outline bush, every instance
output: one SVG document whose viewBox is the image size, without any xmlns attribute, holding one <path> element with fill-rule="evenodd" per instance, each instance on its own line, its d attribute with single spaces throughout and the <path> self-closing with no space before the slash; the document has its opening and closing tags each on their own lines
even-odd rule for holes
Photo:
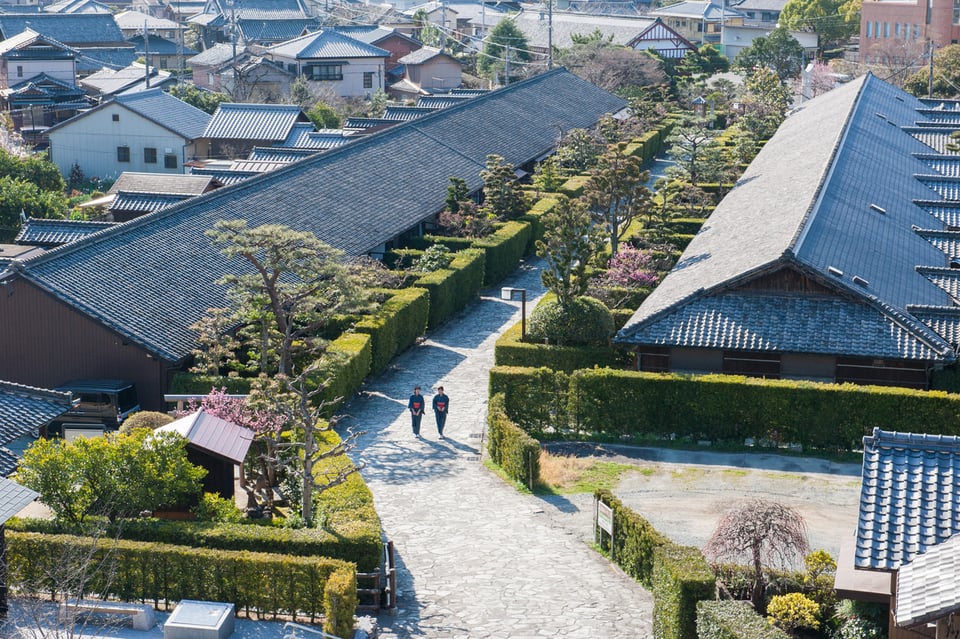
<svg viewBox="0 0 960 639">
<path fill-rule="evenodd" d="M 653 626 L 654 637 L 658 639 L 697 639 L 696 626 L 696 602 L 715 598 L 716 578 L 702 552 L 696 548 L 667 543 L 655 549 L 652 582 L 652 590 L 654 601 Z"/>
<path fill-rule="evenodd" d="M 520 342 L 522 325 L 518 323 L 507 330 L 498 339 L 495 346 L 495 364 L 499 366 L 549 367 L 555 370 L 569 372 L 584 368 L 615 366 L 626 359 L 626 351 L 619 351 L 610 345 L 598 346 L 560 346 Z"/>
<path fill-rule="evenodd" d="M 883 604 L 872 603 L 849 600 L 840 600 L 835 618 L 837 622 L 836 639 L 885 639 L 888 635 L 888 607 Z"/>
<path fill-rule="evenodd" d="M 502 393 L 490 397 L 487 420 L 489 437 L 488 448 L 492 461 L 502 468 L 505 474 L 513 480 L 532 488 L 540 481 L 539 474 L 540 443 L 515 424 L 510 421 L 504 410 L 504 399 Z"/>
<path fill-rule="evenodd" d="M 697 636 L 701 639 L 789 639 L 789 635 L 769 623 L 754 611 L 746 601 L 700 601 L 697 605 Z"/>
<path fill-rule="evenodd" d="M 253 379 L 230 376 L 215 376 L 184 372 L 177 372 L 172 379 L 170 393 L 177 394 L 205 396 L 215 389 L 224 389 L 227 394 L 249 394 Z"/>
<path fill-rule="evenodd" d="M 325 633 L 344 638 L 352 636 L 354 621 L 354 615 L 358 602 L 356 579 L 356 572 L 342 569 L 335 572 L 328 578 L 324 591 L 324 605 L 325 617 L 323 629 Z"/>
<path fill-rule="evenodd" d="M 649 589 L 653 584 L 654 553 L 657 548 L 669 543 L 668 539 L 654 529 L 648 521 L 627 507 L 608 490 L 596 490 L 594 498 L 599 499 L 613 510 L 614 528 L 616 532 L 610 551 L 612 559 L 629 575 Z"/>
<path fill-rule="evenodd" d="M 484 279 L 483 283 L 488 286 L 498 283 L 515 270 L 520 260 L 527 251 L 532 240 L 533 228 L 529 222 L 521 221 L 512 221 L 502 225 L 490 236 L 476 240 L 472 246 L 484 250 L 486 254 Z"/>
<path fill-rule="evenodd" d="M 484 252 L 476 249 L 468 249 L 456 254 L 448 269 L 442 269 L 422 276 L 416 280 L 415 286 L 429 290 L 429 311 L 428 328 L 435 328 L 479 296 L 479 292 L 483 282 L 485 256 Z"/>
<path fill-rule="evenodd" d="M 230 523 L 240 523 L 243 517 L 242 513 L 237 507 L 234 499 L 224 498 L 215 493 L 205 492 L 194 511 L 198 521 Z"/>
<path fill-rule="evenodd" d="M 590 178 L 590 175 L 575 175 L 568 179 L 560 188 L 559 192 L 564 195 L 572 199 L 578 198 L 583 195 L 586 185 Z"/>
<path fill-rule="evenodd" d="M 768 621 L 788 632 L 792 632 L 798 629 L 807 628 L 815 630 L 819 628 L 820 624 L 818 617 L 819 611 L 819 604 L 801 593 L 790 593 L 772 597 L 767 607 Z"/>
<path fill-rule="evenodd" d="M 375 313 L 358 322 L 355 327 L 356 332 L 370 334 L 371 344 L 371 372 L 377 374 L 386 369 L 393 357 L 415 343 L 426 329 L 429 312 L 429 293 L 425 289 L 413 287 L 396 291 L 383 291 L 389 296 Z"/>
<path fill-rule="evenodd" d="M 544 367 L 537 369 L 498 366 L 491 370 L 489 377 L 489 397 L 503 392 L 505 399 L 505 410 L 511 421 L 533 436 L 538 437 L 547 432 L 559 433 L 565 430 L 567 418 L 567 392 L 568 382 L 566 374 Z"/>
<path fill-rule="evenodd" d="M 442 244 L 435 244 L 425 249 L 422 254 L 413 265 L 413 270 L 423 272 L 431 272 L 448 267 L 453 258 L 450 254 L 450 249 Z"/>
<path fill-rule="evenodd" d="M 598 300 L 587 297 L 577 297 L 565 308 L 554 298 L 547 298 L 537 305 L 530 318 L 528 335 L 531 342 L 546 342 L 562 346 L 575 345 L 607 345 L 613 333 L 613 319 L 608 309 Z"/>
<path fill-rule="evenodd" d="M 360 388 L 363 381 L 371 369 L 372 353 L 370 335 L 359 333 L 343 335 L 330 343 L 324 356 L 324 362 L 318 370 L 318 378 L 328 380 L 328 385 L 318 397 L 329 403 L 324 413 L 328 417 L 333 415 L 343 402 L 353 396 Z"/>
<path fill-rule="evenodd" d="M 155 411 L 139 411 L 129 416 L 123 423 L 120 428 L 120 432 L 125 433 L 138 429 L 146 429 L 153 430 L 159 427 L 170 423 L 175 420 L 171 416 L 161 412 Z"/>
</svg>

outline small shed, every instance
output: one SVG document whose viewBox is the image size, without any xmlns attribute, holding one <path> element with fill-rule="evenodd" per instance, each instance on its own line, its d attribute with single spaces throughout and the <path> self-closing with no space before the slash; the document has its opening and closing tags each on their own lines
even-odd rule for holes
<svg viewBox="0 0 960 639">
<path fill-rule="evenodd" d="M 234 494 L 234 467 L 243 462 L 254 437 L 254 431 L 212 415 L 201 409 L 196 412 L 176 420 L 164 426 L 157 428 L 155 432 L 176 432 L 188 440 L 187 449 L 189 462 L 209 470 L 204 480 L 204 491 L 216 493 L 225 498 L 232 498 Z"/>
<path fill-rule="evenodd" d="M 6 617 L 8 611 L 7 596 L 7 566 L 6 562 L 5 523 L 30 503 L 37 499 L 38 493 L 11 480 L 0 478 L 0 618 Z"/>
</svg>

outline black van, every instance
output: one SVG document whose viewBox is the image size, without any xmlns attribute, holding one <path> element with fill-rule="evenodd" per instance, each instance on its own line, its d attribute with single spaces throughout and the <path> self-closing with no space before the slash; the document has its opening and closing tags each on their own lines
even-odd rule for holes
<svg viewBox="0 0 960 639">
<path fill-rule="evenodd" d="M 73 393 L 73 405 L 70 410 L 55 419 L 47 425 L 45 435 L 49 437 L 61 437 L 72 439 L 77 436 L 94 436 L 109 431 L 115 431 L 127 416 L 140 410 L 135 384 L 122 380 L 100 379 L 74 381 L 56 388 L 55 390 Z"/>
</svg>

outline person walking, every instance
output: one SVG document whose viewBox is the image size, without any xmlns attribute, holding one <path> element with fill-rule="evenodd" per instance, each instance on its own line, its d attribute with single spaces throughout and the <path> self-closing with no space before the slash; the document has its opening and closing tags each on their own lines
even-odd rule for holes
<svg viewBox="0 0 960 639">
<path fill-rule="evenodd" d="M 425 402 L 424 397 L 420 394 L 421 386 L 415 386 L 413 393 L 409 398 L 408 407 L 410 411 L 412 419 L 412 427 L 414 436 L 420 439 L 420 429 L 421 421 L 425 407 Z"/>
<path fill-rule="evenodd" d="M 437 389 L 437 394 L 433 397 L 432 404 L 435 415 L 437 429 L 440 439 L 445 439 L 443 432 L 448 411 L 449 405 L 449 398 L 444 392 L 444 388 L 440 385 Z"/>
</svg>

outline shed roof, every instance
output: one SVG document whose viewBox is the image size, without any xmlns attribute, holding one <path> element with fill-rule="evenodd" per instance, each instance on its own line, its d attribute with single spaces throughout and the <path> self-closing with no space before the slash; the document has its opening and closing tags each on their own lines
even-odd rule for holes
<svg viewBox="0 0 960 639">
<path fill-rule="evenodd" d="M 560 68 L 342 146 L 116 227 L 97 236 L 57 249 L 17 267 L 22 277 L 165 360 L 176 362 L 191 352 L 197 334 L 188 327 L 200 319 L 208 308 L 227 306 L 225 287 L 214 283 L 226 273 L 247 269 L 241 260 L 228 261 L 211 243 L 205 232 L 221 219 L 247 219 L 249 226 L 276 223 L 315 233 L 318 238 L 352 256 L 365 254 L 441 210 L 451 174 L 464 178 L 470 190 L 479 188 L 487 154 L 497 153 L 516 166 L 541 156 L 553 147 L 558 125 L 564 129 L 589 127 L 605 114 L 623 109 L 625 102 Z M 430 158 L 431 162 L 411 162 L 409 158 Z"/>
<path fill-rule="evenodd" d="M 203 138 L 218 139 L 266 140 L 281 141 L 286 139 L 295 123 L 309 121 L 301 108 L 295 105 L 271 104 L 221 103 L 203 132 Z"/>
<path fill-rule="evenodd" d="M 212 415 L 202 409 L 157 428 L 154 432 L 175 432 L 187 439 L 190 445 L 211 455 L 239 464 L 243 462 L 254 436 L 254 431 Z"/>
</svg>

